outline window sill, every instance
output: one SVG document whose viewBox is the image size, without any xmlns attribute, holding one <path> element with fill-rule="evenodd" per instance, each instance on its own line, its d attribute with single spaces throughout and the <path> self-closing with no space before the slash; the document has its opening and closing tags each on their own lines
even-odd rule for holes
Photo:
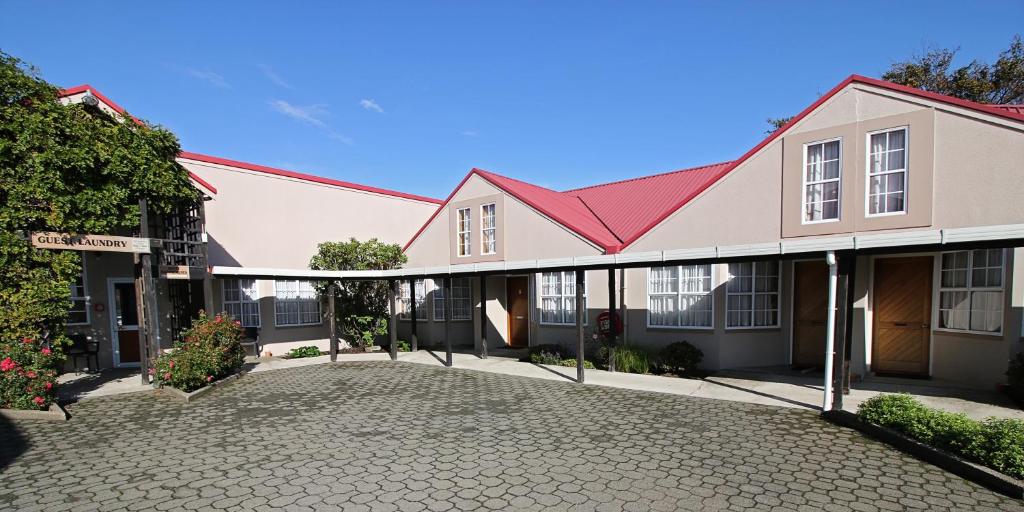
<svg viewBox="0 0 1024 512">
<path fill-rule="evenodd" d="M 781 326 L 750 326 L 748 327 L 740 326 L 738 327 L 725 327 L 725 331 L 727 332 L 778 332 L 782 330 Z"/>
<path fill-rule="evenodd" d="M 574 323 L 558 323 L 538 322 L 538 325 L 544 327 L 553 327 L 570 328 L 574 328 L 578 325 Z M 589 323 L 585 322 L 581 325 L 584 327 L 587 327 Z"/>
<path fill-rule="evenodd" d="M 838 223 L 841 219 L 837 218 L 835 219 L 830 219 L 811 221 L 803 220 L 801 225 L 816 225 L 825 224 Z"/>
<path fill-rule="evenodd" d="M 286 329 L 293 328 L 310 327 L 323 326 L 324 324 L 322 321 L 317 323 L 299 324 L 287 324 L 281 325 L 275 323 L 274 328 Z"/>
<path fill-rule="evenodd" d="M 1004 333 L 1000 332 L 998 333 L 978 331 L 962 330 L 946 328 L 936 328 L 932 330 L 933 334 L 962 336 L 970 338 L 990 340 L 998 339 L 1000 340 L 1004 338 Z"/>
<path fill-rule="evenodd" d="M 660 331 L 683 331 L 706 332 L 710 333 L 715 331 L 715 327 L 711 326 L 710 327 L 692 326 L 672 326 L 652 325 L 648 325 L 645 327 L 649 330 Z"/>
</svg>

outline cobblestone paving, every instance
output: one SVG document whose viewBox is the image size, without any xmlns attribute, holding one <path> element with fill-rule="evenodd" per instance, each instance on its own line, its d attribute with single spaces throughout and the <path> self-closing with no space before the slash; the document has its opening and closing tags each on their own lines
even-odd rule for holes
<svg viewBox="0 0 1024 512">
<path fill-rule="evenodd" d="M 0 427 L 0 509 L 33 510 L 485 510 L 861 510 L 1022 510 L 1021 503 L 1005 498 L 855 434 L 823 422 L 812 412 L 615 389 L 400 363 L 374 362 L 319 365 L 251 374 L 187 406 L 152 391 L 87 400 L 72 406 L 73 420 L 61 424 L 33 421 Z"/>
</svg>

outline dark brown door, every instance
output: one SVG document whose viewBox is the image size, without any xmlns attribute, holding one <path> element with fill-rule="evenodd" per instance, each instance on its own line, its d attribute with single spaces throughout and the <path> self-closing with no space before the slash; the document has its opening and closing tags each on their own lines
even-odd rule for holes
<svg viewBox="0 0 1024 512">
<path fill-rule="evenodd" d="M 824 362 L 827 330 L 828 266 L 824 261 L 795 262 L 794 294 L 793 365 L 799 367 L 824 367 Z"/>
<path fill-rule="evenodd" d="M 874 270 L 873 327 L 873 369 L 874 373 L 914 376 L 927 376 L 928 371 L 931 305 L 932 257 L 900 257 L 876 259 Z"/>
<path fill-rule="evenodd" d="M 135 284 L 130 282 L 116 282 L 114 286 L 114 319 L 117 332 L 118 354 L 118 364 L 140 363 L 139 344 L 139 326 Z"/>
<path fill-rule="evenodd" d="M 509 345 L 513 347 L 528 347 L 529 332 L 529 281 L 527 276 L 518 276 L 516 277 L 508 277 L 506 282 L 508 311 Z"/>
</svg>

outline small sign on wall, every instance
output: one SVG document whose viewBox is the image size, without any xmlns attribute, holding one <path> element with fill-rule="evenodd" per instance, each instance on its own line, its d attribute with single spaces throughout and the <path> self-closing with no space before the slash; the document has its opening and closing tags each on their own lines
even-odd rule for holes
<svg viewBox="0 0 1024 512">
<path fill-rule="evenodd" d="M 150 239 L 104 235 L 75 235 L 66 233 L 48 232 L 33 232 L 30 237 L 33 247 L 44 249 L 56 249 L 86 251 L 139 253 L 151 253 Z"/>
</svg>

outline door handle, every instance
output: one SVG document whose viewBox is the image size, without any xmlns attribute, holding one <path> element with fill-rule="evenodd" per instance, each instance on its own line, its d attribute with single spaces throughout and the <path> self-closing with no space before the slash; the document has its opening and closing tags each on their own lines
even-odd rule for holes
<svg viewBox="0 0 1024 512">
<path fill-rule="evenodd" d="M 904 322 L 894 322 L 894 324 L 892 325 L 899 327 L 904 327 L 908 326 L 908 323 Z"/>
<path fill-rule="evenodd" d="M 524 316 L 515 316 L 515 319 L 519 320 L 524 318 Z"/>
</svg>

